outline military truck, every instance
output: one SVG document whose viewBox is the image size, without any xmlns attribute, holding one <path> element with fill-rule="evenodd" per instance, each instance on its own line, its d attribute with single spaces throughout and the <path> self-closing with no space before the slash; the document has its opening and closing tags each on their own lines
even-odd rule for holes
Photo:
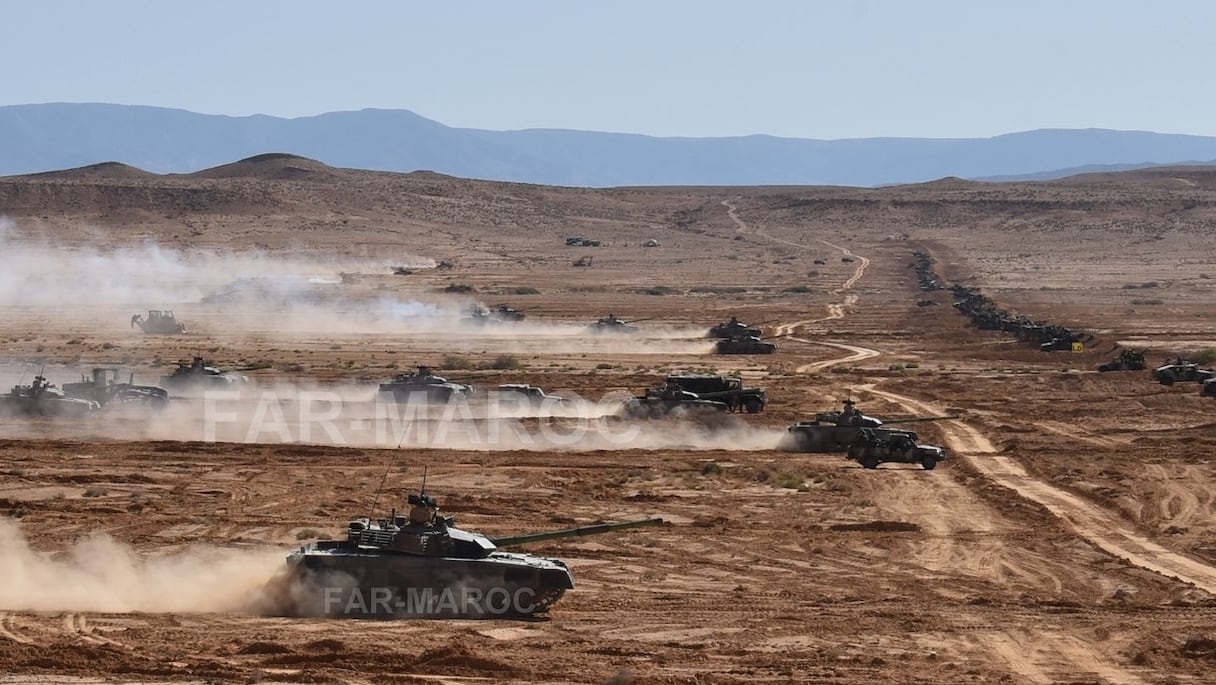
<svg viewBox="0 0 1216 685">
<path fill-rule="evenodd" d="M 676 386 L 685 391 L 695 393 L 700 399 L 723 402 L 730 412 L 746 411 L 748 413 L 757 413 L 763 410 L 767 403 L 767 396 L 765 388 L 745 387 L 740 377 L 703 374 L 678 374 L 666 376 L 665 382 Z"/>
<path fill-rule="evenodd" d="M 1132 370 L 1144 370 L 1146 367 L 1146 360 L 1143 352 L 1130 350 L 1122 350 L 1119 355 L 1114 358 L 1109 362 L 1103 363 L 1096 369 L 1100 372 L 1106 372 Z"/>
<path fill-rule="evenodd" d="M 1153 371 L 1153 379 L 1164 385 L 1169 386 L 1176 382 L 1193 382 L 1204 383 L 1208 380 L 1216 377 L 1216 371 L 1200 368 L 1198 364 L 1178 358 L 1174 362 L 1163 365 Z"/>
<path fill-rule="evenodd" d="M 774 343 L 763 341 L 757 336 L 734 336 L 728 339 L 719 340 L 715 345 L 715 353 L 720 354 L 771 354 L 776 352 L 778 346 Z"/>
<path fill-rule="evenodd" d="M 865 469 L 875 469 L 882 463 L 919 463 L 926 470 L 933 470 L 938 463 L 946 458 L 945 452 L 941 447 L 917 444 L 918 437 L 913 431 L 887 430 L 862 428 L 859 437 L 848 449 L 848 457 L 859 462 Z"/>
</svg>

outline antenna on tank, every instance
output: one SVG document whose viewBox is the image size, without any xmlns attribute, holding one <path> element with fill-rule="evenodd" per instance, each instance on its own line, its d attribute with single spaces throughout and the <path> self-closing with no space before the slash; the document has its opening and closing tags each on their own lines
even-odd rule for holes
<svg viewBox="0 0 1216 685">
<path fill-rule="evenodd" d="M 386 467 L 374 497 L 373 503 L 370 514 L 369 520 L 375 518 L 375 509 L 378 503 L 379 498 L 388 475 L 391 468 L 391 463 L 385 466 Z"/>
</svg>

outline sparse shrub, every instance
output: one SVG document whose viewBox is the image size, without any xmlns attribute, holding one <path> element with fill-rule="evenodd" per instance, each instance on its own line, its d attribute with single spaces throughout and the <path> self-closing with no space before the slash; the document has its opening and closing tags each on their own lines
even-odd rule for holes
<svg viewBox="0 0 1216 685">
<path fill-rule="evenodd" d="M 538 295 L 542 292 L 536 288 L 532 287 L 518 287 L 513 290 L 513 294 L 520 295 Z"/>
<path fill-rule="evenodd" d="M 1148 298 L 1146 299 L 1134 299 L 1130 302 L 1134 305 L 1163 305 L 1164 301 L 1159 298 Z"/>
<path fill-rule="evenodd" d="M 720 475 L 722 471 L 722 466 L 715 461 L 710 461 L 703 464 L 700 470 L 701 475 L 708 477 Z"/>
<path fill-rule="evenodd" d="M 611 363 L 603 362 L 597 364 L 594 368 L 598 370 L 605 370 L 618 368 L 619 366 Z"/>
<path fill-rule="evenodd" d="M 799 293 L 803 294 L 812 292 L 812 290 L 809 286 L 803 285 L 799 285 L 797 286 L 787 287 L 782 290 L 782 292 L 791 293 Z"/>
<path fill-rule="evenodd" d="M 65 343 L 67 345 L 81 345 L 83 341 L 79 338 L 75 338 L 70 340 Z"/>
<path fill-rule="evenodd" d="M 817 270 L 811 270 L 807 272 L 807 277 L 814 278 L 820 276 L 820 272 Z"/>
<path fill-rule="evenodd" d="M 87 488 L 82 495 L 87 498 L 91 498 L 102 497 L 109 493 L 107 490 L 103 488 L 94 486 Z"/>
<path fill-rule="evenodd" d="M 674 289 L 667 286 L 654 286 L 641 291 L 645 294 L 655 296 L 664 296 L 679 292 Z"/>
<path fill-rule="evenodd" d="M 1216 348 L 1208 348 L 1189 355 L 1187 357 L 1201 365 L 1207 365 L 1216 364 Z"/>
<path fill-rule="evenodd" d="M 307 528 L 299 531 L 296 535 L 297 540 L 315 539 L 319 537 L 319 533 L 316 529 Z"/>
<path fill-rule="evenodd" d="M 270 369 L 274 367 L 274 361 L 267 359 L 261 359 L 248 362 L 244 367 L 245 370 L 259 370 Z"/>
<path fill-rule="evenodd" d="M 489 368 L 497 370 L 512 370 L 521 368 L 523 365 L 519 359 L 515 356 L 510 354 L 500 354 L 490 363 Z"/>
<path fill-rule="evenodd" d="M 113 349 L 118 346 L 114 344 L 110 342 L 105 342 L 101 347 L 106 350 L 107 350 Z"/>
<path fill-rule="evenodd" d="M 301 363 L 287 362 L 282 362 L 274 366 L 280 371 L 287 373 L 299 373 L 304 371 L 305 367 Z"/>
<path fill-rule="evenodd" d="M 470 370 L 474 368 L 474 364 L 469 359 L 456 355 L 445 355 L 440 362 L 443 369 L 456 370 Z"/>
<path fill-rule="evenodd" d="M 472 286 L 464 284 L 450 284 L 441 290 L 444 292 L 451 293 L 465 294 L 474 292 L 475 288 Z"/>
</svg>

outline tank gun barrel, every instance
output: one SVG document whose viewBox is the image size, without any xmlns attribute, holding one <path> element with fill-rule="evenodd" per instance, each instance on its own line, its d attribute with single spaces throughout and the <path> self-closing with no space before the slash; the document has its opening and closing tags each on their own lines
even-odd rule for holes
<svg viewBox="0 0 1216 685">
<path fill-rule="evenodd" d="M 538 533 L 496 537 L 490 538 L 491 542 L 498 547 L 505 547 L 570 537 L 600 534 L 626 529 L 655 525 L 664 523 L 664 519 L 655 517 L 640 520 L 602 524 Z"/>
<path fill-rule="evenodd" d="M 882 422 L 883 425 L 933 421 L 959 419 L 960 415 L 948 415 L 946 416 L 909 417 L 907 418 L 883 419 Z"/>
</svg>

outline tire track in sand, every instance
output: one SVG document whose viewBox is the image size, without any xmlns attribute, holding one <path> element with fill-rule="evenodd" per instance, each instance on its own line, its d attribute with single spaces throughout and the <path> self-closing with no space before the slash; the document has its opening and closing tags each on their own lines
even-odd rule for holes
<svg viewBox="0 0 1216 685">
<path fill-rule="evenodd" d="M 1168 549 L 1132 528 L 1118 515 L 1071 493 L 1030 476 L 1020 464 L 1009 457 L 999 455 L 989 440 L 973 427 L 958 419 L 941 424 L 947 443 L 951 450 L 968 461 L 981 473 L 1000 485 L 1010 488 L 1026 499 L 1039 503 L 1064 522 L 1074 533 L 1115 557 L 1123 559 L 1134 565 L 1195 586 L 1211 594 L 1216 594 L 1216 567 Z M 890 392 L 872 389 L 871 393 L 888 399 L 915 413 L 939 414 L 941 409 L 930 404 Z"/>
<path fill-rule="evenodd" d="M 27 637 L 19 632 L 16 623 L 14 614 L 7 613 L 0 613 L 0 639 L 7 640 L 21 644 L 31 645 L 35 644 L 35 640 Z"/>
</svg>

